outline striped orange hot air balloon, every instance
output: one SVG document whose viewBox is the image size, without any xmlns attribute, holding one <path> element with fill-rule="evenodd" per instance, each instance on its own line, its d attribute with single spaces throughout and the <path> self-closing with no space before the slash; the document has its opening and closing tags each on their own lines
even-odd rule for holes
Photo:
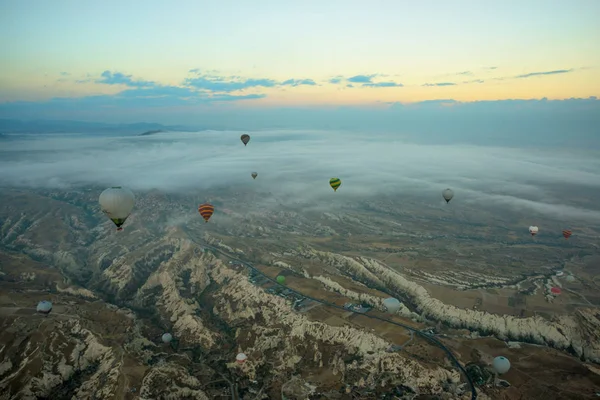
<svg viewBox="0 0 600 400">
<path fill-rule="evenodd" d="M 204 203 L 204 204 L 199 205 L 198 210 L 200 214 L 204 219 L 206 223 L 207 223 L 214 212 L 214 206 L 208 203 Z"/>
<path fill-rule="evenodd" d="M 572 231 L 570 230 L 563 230 L 562 233 L 565 238 L 566 239 L 567 239 L 572 235 Z"/>
</svg>

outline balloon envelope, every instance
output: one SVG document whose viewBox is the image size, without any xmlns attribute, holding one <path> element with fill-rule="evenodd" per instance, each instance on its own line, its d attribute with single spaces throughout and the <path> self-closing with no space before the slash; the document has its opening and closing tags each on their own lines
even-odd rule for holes
<svg viewBox="0 0 600 400">
<path fill-rule="evenodd" d="M 244 363 L 246 361 L 247 357 L 244 353 L 238 353 L 236 357 L 236 362 L 240 363 Z"/>
<path fill-rule="evenodd" d="M 539 230 L 537 226 L 530 226 L 529 229 L 530 234 L 533 236 L 535 236 L 538 232 Z"/>
<path fill-rule="evenodd" d="M 338 178 L 331 178 L 329 182 L 331 187 L 332 187 L 334 191 L 338 191 L 337 190 L 341 185 L 341 180 Z"/>
<path fill-rule="evenodd" d="M 285 282 L 285 277 L 281 275 L 279 275 L 278 277 L 277 275 L 276 281 L 280 284 L 284 284 Z"/>
<path fill-rule="evenodd" d="M 164 333 L 161 338 L 164 343 L 168 343 L 172 341 L 173 338 L 171 334 L 169 333 Z"/>
<path fill-rule="evenodd" d="M 556 287 L 552 287 L 550 291 L 552 292 L 550 293 L 557 295 L 562 293 L 560 292 L 562 292 L 560 288 Z"/>
<path fill-rule="evenodd" d="M 244 134 L 240 136 L 241 141 L 245 144 L 243 145 L 247 145 L 250 140 L 250 136 L 247 134 Z"/>
<path fill-rule="evenodd" d="M 49 301 L 44 300 L 39 302 L 36 308 L 36 311 L 40 313 L 47 314 L 51 312 L 52 308 L 52 303 Z"/>
<path fill-rule="evenodd" d="M 386 298 L 383 302 L 383 303 L 387 310 L 391 313 L 395 313 L 399 311 L 401 306 L 401 302 L 395 298 Z"/>
<path fill-rule="evenodd" d="M 253 179 L 257 179 L 256 178 L 258 174 L 256 172 L 252 172 L 251 177 L 252 175 Z"/>
<path fill-rule="evenodd" d="M 205 222 L 208 222 L 214 212 L 214 206 L 208 203 L 206 203 L 199 205 L 198 210 L 198 211 L 203 218 L 204 218 Z"/>
<path fill-rule="evenodd" d="M 570 230 L 563 230 L 562 233 L 565 238 L 566 239 L 567 239 L 572 235 L 572 231 Z"/>
<path fill-rule="evenodd" d="M 445 199 L 447 203 L 453 198 L 454 194 L 453 190 L 449 188 L 443 190 L 442 195 L 444 199 Z"/>
<path fill-rule="evenodd" d="M 510 361 L 506 358 L 502 356 L 497 356 L 499 357 L 494 358 L 492 365 L 495 371 L 500 374 L 503 374 L 509 371 L 511 364 L 510 366 Z"/>
<path fill-rule="evenodd" d="M 573 282 L 575 281 L 575 277 L 572 275 L 568 275 L 566 278 L 567 281 L 569 282 Z"/>
<path fill-rule="evenodd" d="M 118 186 L 105 189 L 99 196 L 99 203 L 102 211 L 119 229 L 123 225 L 133 209 L 135 202 L 135 197 L 132 191 L 127 188 Z"/>
</svg>

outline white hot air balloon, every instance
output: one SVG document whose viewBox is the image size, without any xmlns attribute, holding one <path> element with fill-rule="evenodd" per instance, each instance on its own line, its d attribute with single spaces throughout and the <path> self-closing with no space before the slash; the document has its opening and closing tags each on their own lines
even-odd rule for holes
<svg viewBox="0 0 600 400">
<path fill-rule="evenodd" d="M 246 361 L 247 357 L 246 354 L 242 353 L 238 353 L 236 357 L 236 362 L 240 364 L 242 364 Z"/>
<path fill-rule="evenodd" d="M 43 300 L 38 303 L 36 310 L 39 313 L 45 314 L 49 314 L 51 312 L 52 308 L 52 303 L 49 301 Z"/>
<path fill-rule="evenodd" d="M 499 374 L 503 374 L 509 371 L 511 365 L 509 360 L 506 358 L 502 356 L 497 356 L 499 357 L 494 358 L 492 365 L 495 371 Z"/>
<path fill-rule="evenodd" d="M 118 231 L 122 230 L 122 226 L 130 214 L 135 204 L 135 196 L 129 189 L 122 187 L 111 187 L 102 192 L 99 197 L 99 202 L 102 212 L 107 215 L 109 219 L 111 219 L 116 226 Z"/>
<path fill-rule="evenodd" d="M 391 298 L 386 298 L 383 302 L 384 305 L 388 311 L 389 312 L 393 314 L 397 313 L 400 309 L 401 305 L 401 302 L 395 298 L 389 297 Z"/>
<path fill-rule="evenodd" d="M 444 190 L 443 189 L 442 195 L 444 199 L 447 203 L 454 197 L 454 193 L 452 189 L 448 188 Z"/>
<path fill-rule="evenodd" d="M 533 236 L 535 236 L 538 232 L 539 230 L 537 226 L 530 226 L 529 229 L 530 234 Z"/>
<path fill-rule="evenodd" d="M 173 337 L 170 333 L 164 333 L 161 338 L 164 343 L 170 343 L 172 341 Z"/>
<path fill-rule="evenodd" d="M 569 275 L 566 277 L 566 281 L 571 282 L 575 282 L 575 277 L 573 275 Z"/>
</svg>

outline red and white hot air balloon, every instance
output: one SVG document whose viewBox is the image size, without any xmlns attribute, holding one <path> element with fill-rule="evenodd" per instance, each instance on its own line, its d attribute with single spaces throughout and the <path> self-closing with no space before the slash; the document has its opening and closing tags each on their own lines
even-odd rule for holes
<svg viewBox="0 0 600 400">
<path fill-rule="evenodd" d="M 533 236 L 535 236 L 538 232 L 539 230 L 537 226 L 530 226 L 529 229 L 530 234 Z"/>
</svg>

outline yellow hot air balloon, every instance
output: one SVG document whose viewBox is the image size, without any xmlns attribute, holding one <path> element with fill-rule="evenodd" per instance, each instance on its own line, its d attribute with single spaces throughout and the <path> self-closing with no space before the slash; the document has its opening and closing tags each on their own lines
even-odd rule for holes
<svg viewBox="0 0 600 400">
<path fill-rule="evenodd" d="M 334 191 L 338 191 L 336 190 L 340 187 L 342 182 L 341 181 L 339 178 L 331 178 L 329 182 L 331 187 L 332 187 Z"/>
</svg>

